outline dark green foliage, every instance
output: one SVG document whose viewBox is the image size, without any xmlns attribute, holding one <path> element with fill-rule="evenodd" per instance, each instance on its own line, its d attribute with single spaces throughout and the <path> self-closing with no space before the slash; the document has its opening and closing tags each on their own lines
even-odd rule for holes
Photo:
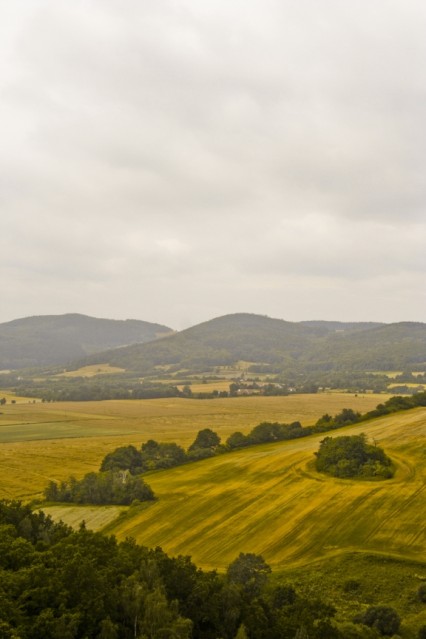
<svg viewBox="0 0 426 639">
<path fill-rule="evenodd" d="M 161 334 L 171 333 L 171 329 L 162 325 L 136 320 L 114 320 L 94 318 L 78 314 L 39 316 L 20 319 L 0 324 L 0 369 L 12 369 L 57 364 L 65 364 L 78 358 L 121 345 L 141 343 L 156 339 Z"/>
<path fill-rule="evenodd" d="M 426 604 L 426 584 L 422 584 L 418 589 L 417 594 L 418 600 Z"/>
<path fill-rule="evenodd" d="M 249 437 L 238 431 L 229 436 L 226 442 L 227 446 L 232 449 L 233 448 L 240 448 L 251 445 Z"/>
<path fill-rule="evenodd" d="M 353 579 L 349 579 L 344 582 L 343 587 L 343 591 L 348 593 L 359 592 L 361 588 L 361 583 L 357 580 Z"/>
<path fill-rule="evenodd" d="M 308 637 L 315 639 L 344 639 L 331 624 L 334 609 L 320 600 L 299 597 L 290 585 L 275 588 L 265 584 L 270 570 L 261 557 L 244 553 L 230 565 L 227 577 L 198 569 L 188 557 L 169 558 L 161 549 L 147 550 L 129 539 L 119 544 L 114 538 L 89 531 L 82 525 L 77 533 L 43 518 L 16 502 L 0 502 L 0 524 L 0 543 L 2 568 L 0 565 L 0 637 L 12 639 L 132 639 L 137 636 L 152 639 L 233 639 L 237 636 L 259 639 L 293 639 L 300 628 L 304 628 Z M 31 541 L 20 536 L 16 527 L 25 520 L 37 539 Z M 39 534 L 45 539 L 41 544 Z M 43 537 L 47 529 L 50 535 Z"/>
<path fill-rule="evenodd" d="M 141 383 L 132 379 L 127 379 L 125 374 L 95 376 L 91 378 L 78 377 L 70 378 L 56 378 L 53 382 L 48 380 L 38 381 L 32 380 L 17 382 L 14 387 L 18 395 L 40 398 L 44 401 L 100 401 L 112 399 L 154 399 L 170 397 L 179 397 L 181 394 L 175 385 L 145 382 Z"/>
<path fill-rule="evenodd" d="M 248 435 L 244 435 L 239 432 L 233 433 L 227 440 L 227 446 L 231 449 L 264 443 L 289 440 L 310 435 L 312 431 L 309 427 L 303 429 L 300 422 L 294 422 L 290 424 L 263 422 L 252 429 Z"/>
<path fill-rule="evenodd" d="M 85 363 L 106 362 L 145 374 L 155 374 L 156 366 L 169 365 L 169 371 L 184 369 L 192 373 L 205 372 L 219 366 L 233 365 L 242 360 L 251 361 L 257 370 L 270 372 L 315 373 L 342 372 L 409 369 L 416 370 L 426 362 L 426 324 L 404 322 L 390 325 L 358 324 L 341 324 L 339 329 L 331 329 L 327 322 L 321 326 L 307 323 L 293 323 L 252 314 L 239 313 L 214 319 L 153 343 L 140 344 L 111 351 L 86 359 Z"/>
<path fill-rule="evenodd" d="M 215 450 L 220 443 L 220 438 L 215 432 L 208 428 L 199 431 L 194 442 L 190 446 L 188 450 L 193 451 L 199 449 L 210 449 Z"/>
<path fill-rule="evenodd" d="M 239 557 L 230 564 L 227 571 L 227 577 L 229 582 L 241 586 L 244 592 L 254 595 L 259 594 L 267 582 L 271 569 L 261 556 L 250 553 L 240 553 Z"/>
<path fill-rule="evenodd" d="M 397 612 L 393 608 L 385 606 L 370 606 L 363 615 L 358 616 L 355 621 L 376 629 L 381 635 L 391 636 L 397 633 L 399 629 L 401 621 Z"/>
<path fill-rule="evenodd" d="M 296 592 L 293 586 L 289 585 L 279 585 L 274 589 L 272 599 L 272 605 L 276 608 L 283 608 L 283 606 L 291 605 L 295 603 L 297 598 Z"/>
<path fill-rule="evenodd" d="M 111 471 L 97 473 L 93 472 L 86 474 L 83 479 L 79 481 L 72 477 L 65 481 L 58 483 L 51 481 L 44 492 L 46 500 L 51 501 L 94 504 L 106 504 L 129 505 L 135 500 L 141 501 L 154 500 L 154 495 L 151 489 L 140 476 L 134 476 L 124 471 Z"/>
<path fill-rule="evenodd" d="M 418 631 L 417 639 L 426 639 L 426 625 L 424 625 L 420 627 Z"/>
<path fill-rule="evenodd" d="M 142 444 L 141 453 L 141 458 L 142 470 L 144 471 L 169 468 L 183 464 L 188 460 L 186 453 L 182 447 L 175 443 L 159 443 L 154 440 L 148 440 L 146 443 Z"/>
<path fill-rule="evenodd" d="M 316 454 L 316 467 L 319 472 L 325 472 L 333 476 L 342 478 L 355 477 L 375 477 L 388 478 L 393 475 L 391 461 L 380 447 L 367 444 L 365 434 L 350 436 L 343 436 L 334 438 L 328 437 L 321 441 L 320 448 Z"/>
<path fill-rule="evenodd" d="M 109 471 L 128 470 L 133 475 L 142 473 L 142 454 L 132 445 L 116 448 L 112 453 L 107 454 L 103 460 L 100 469 L 101 472 Z"/>
</svg>

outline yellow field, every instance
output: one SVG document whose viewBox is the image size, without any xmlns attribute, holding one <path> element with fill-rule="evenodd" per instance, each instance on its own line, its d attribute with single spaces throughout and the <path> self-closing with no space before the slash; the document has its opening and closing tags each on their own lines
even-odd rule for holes
<svg viewBox="0 0 426 639">
<path fill-rule="evenodd" d="M 79 368 L 79 369 L 58 374 L 57 377 L 93 377 L 97 375 L 109 374 L 113 374 L 125 372 L 125 369 L 117 367 L 110 366 L 109 364 L 97 364 L 95 365 L 90 365 Z"/>
<path fill-rule="evenodd" d="M 96 531 L 102 530 L 128 508 L 124 506 L 71 506 L 57 505 L 59 506 L 51 506 L 43 509 L 47 512 L 56 520 L 66 520 L 67 524 L 77 529 L 83 520 L 90 522 L 90 529 Z"/>
<path fill-rule="evenodd" d="M 228 380 L 219 380 L 206 383 L 191 383 L 190 387 L 193 393 L 203 393 L 201 392 L 210 393 L 215 390 L 222 391 L 229 391 L 230 381 Z M 184 385 L 179 384 L 177 389 L 182 390 L 184 387 Z"/>
<path fill-rule="evenodd" d="M 202 567 L 223 569 L 241 552 L 259 553 L 275 568 L 295 566 L 349 551 L 389 554 L 400 557 L 424 560 L 426 555 L 425 516 L 426 501 L 425 481 L 426 409 L 417 409 L 383 418 L 339 431 L 334 434 L 356 434 L 363 431 L 383 446 L 396 463 L 398 471 L 392 480 L 377 482 L 342 480 L 326 477 L 315 472 L 312 467 L 313 454 L 324 435 L 270 445 L 258 446 L 169 470 L 148 474 L 146 478 L 159 499 L 154 503 L 148 503 L 111 523 L 105 530 L 116 534 L 120 540 L 132 535 L 139 543 L 151 546 L 159 545 L 170 554 L 188 554 Z M 87 523 L 91 524 L 86 508 L 81 510 Z M 73 506 L 72 519 L 77 519 Z"/>
<path fill-rule="evenodd" d="M 374 395 L 358 396 L 343 394 L 296 395 L 285 397 L 249 397 L 209 400 L 162 399 L 158 400 L 128 400 L 96 402 L 40 403 L 7 404 L 1 408 L 0 421 L 0 498 L 33 499 L 41 494 L 48 480 L 62 480 L 73 474 L 79 477 L 92 470 L 97 470 L 103 457 L 118 446 L 131 443 L 138 446 L 149 438 L 165 441 L 175 441 L 186 447 L 193 441 L 198 430 L 211 427 L 224 439 L 237 430 L 246 432 L 262 421 L 275 421 L 288 422 L 299 420 L 305 425 L 313 424 L 325 412 L 336 413 L 346 406 L 365 412 L 387 399 L 388 395 Z"/>
<path fill-rule="evenodd" d="M 5 398 L 9 405 L 12 401 L 18 404 L 29 404 L 38 403 L 42 400 L 27 397 L 23 397 L 17 396 L 12 392 L 0 389 L 0 398 Z M 5 412 L 6 406 L 0 406 L 0 414 Z"/>
</svg>

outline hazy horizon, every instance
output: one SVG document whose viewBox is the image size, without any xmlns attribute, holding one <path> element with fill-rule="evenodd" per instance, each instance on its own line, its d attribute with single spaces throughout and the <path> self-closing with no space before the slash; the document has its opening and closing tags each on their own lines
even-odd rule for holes
<svg viewBox="0 0 426 639">
<path fill-rule="evenodd" d="M 179 330 L 228 313 L 249 312 L 292 321 L 426 321 L 426 123 L 423 115 L 426 99 L 426 5 L 416 0 L 408 5 L 399 0 L 385 5 L 306 0 L 297 3 L 255 0 L 201 4 L 192 0 L 160 0 L 154 3 L 108 1 L 21 0 L 0 5 L 0 124 L 1 297 L 0 322 L 36 315 L 75 313 L 114 319 L 137 319 L 164 324 Z"/>
</svg>

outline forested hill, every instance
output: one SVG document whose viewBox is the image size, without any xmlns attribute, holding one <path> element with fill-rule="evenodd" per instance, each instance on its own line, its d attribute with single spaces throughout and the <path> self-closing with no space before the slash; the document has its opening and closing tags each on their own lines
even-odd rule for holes
<svg viewBox="0 0 426 639">
<path fill-rule="evenodd" d="M 270 366 L 275 372 L 291 370 L 297 372 L 339 370 L 387 370 L 423 367 L 426 361 L 426 324 L 406 322 L 386 325 L 371 323 L 354 324 L 319 322 L 295 323 L 252 314 L 241 313 L 221 317 L 198 325 L 156 342 L 117 349 L 88 359 L 85 363 L 107 363 L 146 374 L 154 371 L 156 366 L 169 366 L 171 370 L 186 370 L 190 372 L 204 372 L 218 366 L 230 365 L 241 360 Z"/>
<path fill-rule="evenodd" d="M 13 369 L 59 364 L 64 365 L 71 360 L 111 348 L 138 343 L 143 343 L 172 332 L 172 329 L 162 325 L 138 320 L 115 320 L 95 318 L 79 314 L 65 314 L 28 317 L 0 324 L 0 370 Z"/>
</svg>

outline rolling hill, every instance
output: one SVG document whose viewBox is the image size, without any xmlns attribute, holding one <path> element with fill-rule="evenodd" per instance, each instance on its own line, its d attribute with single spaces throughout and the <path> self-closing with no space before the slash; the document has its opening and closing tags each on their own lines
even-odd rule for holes
<svg viewBox="0 0 426 639">
<path fill-rule="evenodd" d="M 396 414 L 344 429 L 344 435 L 366 432 L 369 438 L 380 443 L 395 463 L 397 469 L 394 479 L 383 481 L 365 481 L 334 478 L 315 472 L 312 462 L 323 434 L 281 443 L 262 445 L 163 471 L 148 473 L 146 478 L 159 500 L 131 508 L 109 523 L 104 512 L 105 531 L 121 538 L 132 537 L 142 544 L 154 547 L 159 545 L 170 554 L 190 554 L 202 567 L 223 569 L 241 552 L 254 552 L 263 556 L 275 568 L 301 565 L 350 552 L 360 552 L 421 561 L 425 557 L 426 543 L 424 524 L 425 473 L 424 458 L 426 408 Z M 98 513 L 96 508 L 81 506 L 79 515 L 89 526 Z M 45 511 L 68 522 L 66 507 L 52 506 Z M 77 506 L 70 506 L 69 514 L 74 523 L 79 522 Z"/>
<path fill-rule="evenodd" d="M 277 371 L 305 372 L 339 370 L 385 370 L 423 368 L 426 362 L 426 324 L 410 322 L 383 325 L 375 323 L 302 322 L 297 323 L 251 314 L 240 313 L 213 319 L 170 336 L 160 341 L 120 348 L 86 359 L 85 363 L 106 363 L 147 374 L 156 372 L 156 367 L 168 367 L 169 371 L 182 370 L 190 372 L 204 372 L 219 366 L 228 366 L 242 360 L 249 362 L 270 365 Z"/>
<path fill-rule="evenodd" d="M 111 348 L 130 344 L 148 342 L 173 331 L 166 326 L 138 320 L 115 320 L 95 318 L 79 314 L 65 314 L 28 317 L 0 324 L 0 370 L 24 368 L 51 365 L 64 365 L 71 360 Z"/>
</svg>

